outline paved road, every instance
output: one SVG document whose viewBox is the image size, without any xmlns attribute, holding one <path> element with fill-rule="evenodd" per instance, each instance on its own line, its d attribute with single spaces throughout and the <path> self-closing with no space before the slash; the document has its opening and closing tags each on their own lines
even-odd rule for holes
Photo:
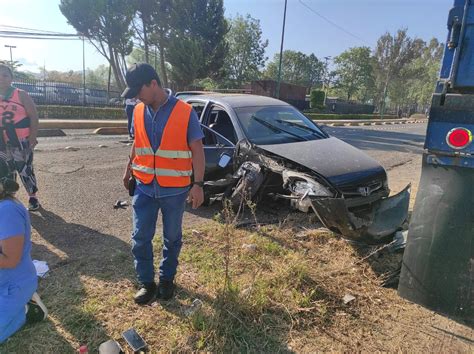
<svg viewBox="0 0 474 354">
<path fill-rule="evenodd" d="M 113 205 L 118 199 L 130 201 L 121 181 L 123 171 L 129 152 L 129 147 L 125 136 L 97 136 L 88 131 L 66 131 L 67 137 L 40 138 L 35 157 L 35 167 L 37 171 L 40 190 L 39 194 L 44 210 L 32 215 L 33 225 L 37 232 L 43 235 L 43 241 L 47 243 L 48 230 L 54 223 L 64 234 L 81 232 L 103 237 L 113 236 L 128 242 L 131 229 L 131 209 L 114 210 Z M 397 192 L 410 182 L 415 184 L 419 181 L 420 157 L 426 124 L 411 124 L 386 127 L 373 126 L 336 128 L 326 127 L 328 132 L 367 152 L 371 156 L 379 160 L 388 172 L 390 186 L 393 192 Z M 189 210 L 185 217 L 186 226 L 206 220 L 218 210 L 218 206 L 208 208 L 200 208 L 197 212 Z M 21 200 L 26 201 L 26 194 L 22 189 L 19 195 Z"/>
<path fill-rule="evenodd" d="M 408 184 L 412 185 L 411 201 L 410 206 L 413 207 L 420 178 L 421 170 L 421 156 L 423 149 L 427 124 L 425 123 L 382 126 L 341 127 L 325 127 L 325 130 L 329 133 L 364 151 L 383 165 L 387 172 L 390 188 L 393 194 L 402 190 Z"/>
<path fill-rule="evenodd" d="M 426 123 L 383 126 L 341 127 L 325 127 L 325 130 L 330 134 L 337 137 L 354 146 L 365 151 L 381 163 L 386 168 L 391 168 L 396 165 L 419 154 L 423 151 L 423 146 L 425 138 Z"/>
</svg>

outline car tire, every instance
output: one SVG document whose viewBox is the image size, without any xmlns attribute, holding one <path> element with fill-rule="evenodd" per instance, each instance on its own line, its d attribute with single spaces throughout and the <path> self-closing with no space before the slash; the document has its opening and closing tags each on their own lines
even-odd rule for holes
<svg viewBox="0 0 474 354">
<path fill-rule="evenodd" d="M 247 174 L 240 178 L 235 187 L 229 199 L 234 209 L 238 209 L 240 205 L 244 203 L 252 200 L 257 192 L 263 181 L 264 177 L 262 173 L 256 174 Z"/>
<path fill-rule="evenodd" d="M 202 205 L 206 207 L 209 206 L 210 206 L 211 202 L 210 197 L 210 195 L 204 191 L 204 199 Z"/>
</svg>

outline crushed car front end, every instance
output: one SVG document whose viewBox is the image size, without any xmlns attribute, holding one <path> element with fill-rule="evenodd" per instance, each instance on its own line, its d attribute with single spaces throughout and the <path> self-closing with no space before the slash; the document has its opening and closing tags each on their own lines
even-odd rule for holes
<svg viewBox="0 0 474 354">
<path fill-rule="evenodd" d="M 385 170 L 375 161 L 362 152 L 335 138 L 330 138 L 317 141 L 274 145 L 255 145 L 247 141 L 240 142 L 235 160 L 238 166 L 237 173 L 239 180 L 238 188 L 234 188 L 233 199 L 240 195 L 244 186 L 252 186 L 247 189 L 247 197 L 253 197 L 258 193 L 262 195 L 269 194 L 275 197 L 288 200 L 292 207 L 304 212 L 314 212 L 325 227 L 350 239 L 367 243 L 379 243 L 390 239 L 396 231 L 400 230 L 407 218 L 410 195 L 410 185 L 397 194 L 391 197 Z"/>
</svg>

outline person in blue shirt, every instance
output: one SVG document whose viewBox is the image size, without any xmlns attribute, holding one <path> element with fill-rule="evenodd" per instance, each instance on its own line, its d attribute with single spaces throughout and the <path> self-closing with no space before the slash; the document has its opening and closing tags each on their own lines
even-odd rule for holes
<svg viewBox="0 0 474 354">
<path fill-rule="evenodd" d="M 189 119 L 186 133 L 187 143 L 192 154 L 193 182 L 187 187 L 167 187 L 161 186 L 155 177 L 150 184 L 142 183 L 138 178 L 132 202 L 133 212 L 132 251 L 134 258 L 135 268 L 140 287 L 134 298 L 135 302 L 141 305 L 149 303 L 155 299 L 168 300 L 172 298 L 174 293 L 174 279 L 177 271 L 178 259 L 182 244 L 182 222 L 186 199 L 191 203 L 194 209 L 198 208 L 204 200 L 203 189 L 203 182 L 205 162 L 202 140 L 204 136 L 196 112 L 191 109 L 190 116 L 182 119 Z M 129 69 L 126 76 L 127 88 L 121 96 L 125 98 L 138 97 L 145 105 L 144 120 L 145 130 L 153 152 L 156 153 L 160 146 L 165 128 L 170 116 L 178 101 L 176 97 L 172 96 L 162 86 L 157 73 L 149 64 L 139 63 Z M 163 241 L 162 258 L 159 269 L 159 285 L 155 284 L 155 273 L 153 261 L 153 248 L 152 241 L 155 235 L 157 219 L 159 210 L 161 210 L 163 225 Z M 131 149 L 131 156 L 123 177 L 124 186 L 128 189 L 128 183 L 130 176 L 131 164 L 135 155 L 135 141 Z M 136 125 L 132 122 L 132 135 L 137 139 Z"/>
<path fill-rule="evenodd" d="M 133 113 L 135 106 L 138 102 L 139 101 L 135 98 L 125 99 L 125 109 L 127 117 L 127 129 L 129 136 L 130 139 L 133 139 L 132 125 L 133 117 Z"/>
<path fill-rule="evenodd" d="M 36 292 L 37 286 L 37 278 L 36 271 L 30 256 L 31 244 L 31 229 L 28 210 L 13 196 L 20 186 L 12 178 L 9 167 L 5 161 L 0 158 L 0 344 L 6 341 L 10 336 L 16 332 L 26 323 L 32 323 L 46 318 L 47 310 Z"/>
</svg>

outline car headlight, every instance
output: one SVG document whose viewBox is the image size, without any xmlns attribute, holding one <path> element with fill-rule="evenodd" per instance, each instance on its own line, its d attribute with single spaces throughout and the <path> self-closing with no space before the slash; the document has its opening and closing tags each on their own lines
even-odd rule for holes
<svg viewBox="0 0 474 354">
<path fill-rule="evenodd" d="M 332 193 L 325 187 L 321 184 L 315 181 L 303 181 L 294 181 L 292 190 L 295 194 L 303 196 L 308 195 L 306 196 L 323 197 L 333 197 L 333 193 Z"/>
</svg>

